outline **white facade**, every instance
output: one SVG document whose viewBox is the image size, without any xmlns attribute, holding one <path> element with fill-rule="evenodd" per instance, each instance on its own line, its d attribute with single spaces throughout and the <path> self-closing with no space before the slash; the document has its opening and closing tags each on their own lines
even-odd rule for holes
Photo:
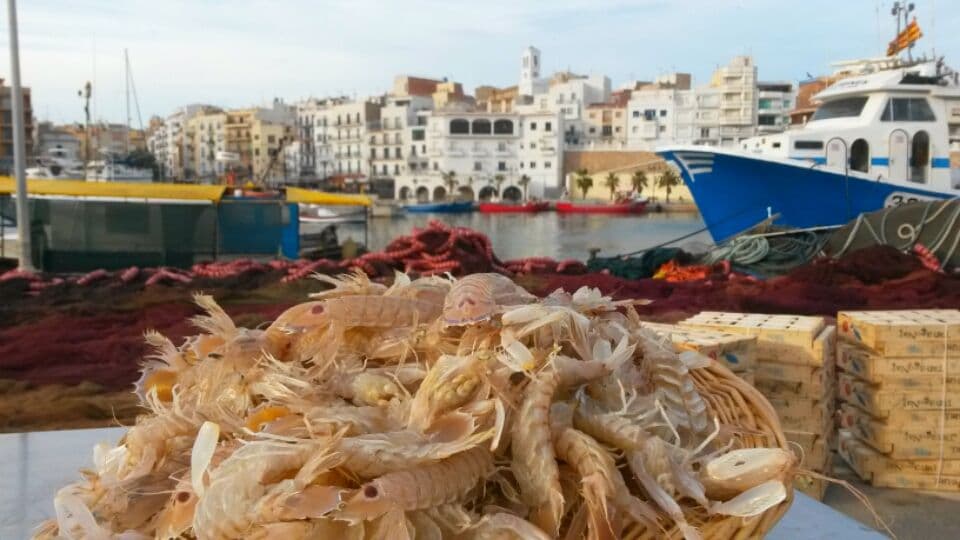
<svg viewBox="0 0 960 540">
<path fill-rule="evenodd" d="M 226 114 L 221 112 L 197 113 L 188 123 L 189 136 L 192 142 L 187 146 L 194 158 L 192 168 L 196 176 L 201 179 L 216 178 L 225 173 L 225 162 L 219 158 L 225 150 L 225 133 Z"/>
<path fill-rule="evenodd" d="M 189 165 L 193 160 L 193 156 L 189 148 L 186 132 L 187 123 L 193 116 L 206 110 L 216 109 L 208 105 L 193 104 L 181 107 L 165 119 L 163 124 L 148 138 L 148 147 L 155 156 L 160 167 L 161 179 L 184 179 L 184 164 Z"/>
<path fill-rule="evenodd" d="M 521 65 L 520 78 L 518 88 L 518 94 L 522 96 L 531 96 L 544 92 L 547 86 L 546 81 L 542 79 L 540 75 L 541 71 L 540 51 L 534 47 L 530 46 L 525 48 L 521 55 Z"/>
<path fill-rule="evenodd" d="M 386 98 L 380 113 L 379 128 L 369 131 L 369 142 L 370 176 L 374 178 L 386 179 L 399 177 L 410 171 L 426 170 L 428 166 L 425 131 L 428 117 L 422 113 L 430 111 L 433 107 L 433 99 L 428 96 L 409 96 L 395 97 L 391 96 Z"/>
<path fill-rule="evenodd" d="M 585 127 L 586 109 L 590 104 L 608 102 L 611 96 L 611 83 L 609 78 L 601 75 L 581 76 L 561 74 L 552 81 L 546 94 L 535 96 L 530 110 L 541 111 L 554 111 L 562 118 L 565 127 L 564 136 L 565 143 L 574 147 L 585 143 L 586 125 Z"/>
<path fill-rule="evenodd" d="M 403 199 L 444 200 L 451 196 L 467 199 L 487 199 L 499 197 L 517 199 L 523 198 L 524 188 L 521 178 L 526 175 L 530 180 L 526 187 L 527 196 L 541 198 L 559 193 L 561 184 L 562 151 L 560 144 L 562 122 L 557 115 L 548 111 L 529 114 L 443 111 L 420 115 L 427 119 L 425 134 L 426 161 L 420 158 L 418 168 L 396 178 L 397 197 Z M 444 182 L 443 174 L 453 172 L 456 183 L 451 194 L 449 185 Z M 422 169 L 422 163 L 428 163 L 427 171 Z"/>
<path fill-rule="evenodd" d="M 337 102 L 332 104 L 323 111 L 326 126 L 324 136 L 330 152 L 330 168 L 328 176 L 343 176 L 347 178 L 369 177 L 371 162 L 369 158 L 369 131 L 379 129 L 381 104 L 374 100 L 363 101 Z"/>
<path fill-rule="evenodd" d="M 71 133 L 63 129 L 55 127 L 49 122 L 40 122 L 37 127 L 37 140 L 35 144 L 35 152 L 38 157 L 44 157 L 49 155 L 52 151 L 69 159 L 80 160 L 81 144 L 79 139 Z"/>
</svg>

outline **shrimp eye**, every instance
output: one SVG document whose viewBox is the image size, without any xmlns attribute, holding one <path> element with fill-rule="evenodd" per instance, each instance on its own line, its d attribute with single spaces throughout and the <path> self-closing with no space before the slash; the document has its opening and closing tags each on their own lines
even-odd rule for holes
<svg viewBox="0 0 960 540">
<path fill-rule="evenodd" d="M 178 502 L 185 503 L 190 499 L 190 493 L 188 492 L 180 492 L 176 495 L 176 499 Z"/>
<path fill-rule="evenodd" d="M 374 498 L 378 496 L 378 491 L 376 487 L 371 485 L 365 487 L 363 492 L 365 497 L 370 498 Z"/>
<path fill-rule="evenodd" d="M 317 305 L 312 308 L 311 309 L 311 313 L 314 314 L 319 314 L 323 313 L 324 309 L 323 305 Z"/>
</svg>

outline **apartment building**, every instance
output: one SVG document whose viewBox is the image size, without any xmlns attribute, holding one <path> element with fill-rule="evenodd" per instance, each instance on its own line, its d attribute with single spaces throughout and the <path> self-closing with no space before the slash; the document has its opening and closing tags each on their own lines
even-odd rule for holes
<svg viewBox="0 0 960 540">
<path fill-rule="evenodd" d="M 187 177 L 194 178 L 202 182 L 210 182 L 215 181 L 224 174 L 227 163 L 222 157 L 226 151 L 226 133 L 227 113 L 213 110 L 199 112 L 187 120 L 186 131 L 189 140 L 187 147 L 192 158 Z"/>
<path fill-rule="evenodd" d="M 187 125 L 190 119 L 196 114 L 221 111 L 217 107 L 201 104 L 191 104 L 179 108 L 163 120 L 162 125 L 157 125 L 147 139 L 147 149 L 153 153 L 159 165 L 161 179 L 171 180 L 176 179 L 187 179 L 187 172 L 192 173 L 193 155 L 190 149 Z"/>
<path fill-rule="evenodd" d="M 381 109 L 379 125 L 369 131 L 368 137 L 369 141 L 370 178 L 377 180 L 389 180 L 405 174 L 409 171 L 418 171 L 427 169 L 425 128 L 427 123 L 428 113 L 436 106 L 432 97 L 420 96 L 386 96 Z"/>
<path fill-rule="evenodd" d="M 329 142 L 331 155 L 329 177 L 334 177 L 339 181 L 351 181 L 368 178 L 370 174 L 369 145 L 369 131 L 380 129 L 381 100 L 375 99 L 367 100 L 336 103 L 324 111 L 327 121 L 327 138 Z"/>
<path fill-rule="evenodd" d="M 790 113 L 796 106 L 796 95 L 793 84 L 788 82 L 758 82 L 757 87 L 757 134 L 767 134 L 783 132 L 790 124 Z"/>
<path fill-rule="evenodd" d="M 4 165 L 0 168 L 12 170 L 14 157 L 12 99 L 12 88 L 4 84 L 4 80 L 0 78 L 0 161 Z M 23 105 L 25 156 L 34 156 L 34 128 L 32 102 L 30 88 L 22 87 Z"/>
<path fill-rule="evenodd" d="M 610 101 L 599 103 L 592 103 L 587 106 L 586 117 L 584 123 L 583 141 L 589 148 L 622 148 L 626 146 L 627 140 L 627 106 L 632 90 L 624 89 L 612 93 Z"/>
</svg>

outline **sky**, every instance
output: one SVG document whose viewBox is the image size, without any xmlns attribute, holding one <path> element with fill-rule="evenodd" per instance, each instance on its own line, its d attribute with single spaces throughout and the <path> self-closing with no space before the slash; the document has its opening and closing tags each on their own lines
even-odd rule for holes
<svg viewBox="0 0 960 540">
<path fill-rule="evenodd" d="M 206 103 L 227 107 L 267 105 L 276 97 L 292 102 L 305 97 L 335 95 L 364 96 L 388 92 L 397 73 L 443 78 L 462 82 L 468 91 L 481 84 L 508 86 L 518 82 L 521 50 L 530 44 L 539 48 L 545 73 L 562 70 L 610 76 L 614 87 L 631 80 L 648 80 L 659 74 L 676 71 L 693 73 L 695 84 L 706 83 L 712 71 L 740 53 L 754 56 L 761 80 L 795 81 L 830 72 L 833 60 L 881 56 L 895 31 L 889 0 L 377 0 L 228 0 L 19 0 L 18 9 L 22 82 L 32 89 L 35 118 L 61 123 L 83 121 L 83 107 L 77 92 L 87 80 L 93 81 L 95 120 L 126 122 L 123 49 L 128 49 L 142 122 L 188 103 Z M 925 34 L 917 50 L 945 55 L 949 64 L 960 67 L 960 24 L 960 0 L 916 0 L 918 20 Z M 0 78 L 9 79 L 9 29 L 5 9 L 0 15 Z M 140 123 L 133 104 L 132 125 Z"/>
</svg>

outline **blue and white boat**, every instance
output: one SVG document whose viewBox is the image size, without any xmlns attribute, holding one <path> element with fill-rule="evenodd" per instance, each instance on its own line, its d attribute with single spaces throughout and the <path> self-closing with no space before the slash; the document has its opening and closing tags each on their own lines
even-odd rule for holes
<svg viewBox="0 0 960 540">
<path fill-rule="evenodd" d="M 960 196 L 960 171 L 951 169 L 950 149 L 960 146 L 960 87 L 957 74 L 944 65 L 942 59 L 910 61 L 888 58 L 840 63 L 845 76 L 815 96 L 821 103 L 811 120 L 800 128 L 777 134 L 744 139 L 736 150 L 701 146 L 658 147 L 657 153 L 676 166 L 690 190 L 714 241 L 721 242 L 775 215 L 775 225 L 799 228 L 839 225 L 855 218 L 858 214 L 913 201 L 955 198 Z"/>
</svg>

